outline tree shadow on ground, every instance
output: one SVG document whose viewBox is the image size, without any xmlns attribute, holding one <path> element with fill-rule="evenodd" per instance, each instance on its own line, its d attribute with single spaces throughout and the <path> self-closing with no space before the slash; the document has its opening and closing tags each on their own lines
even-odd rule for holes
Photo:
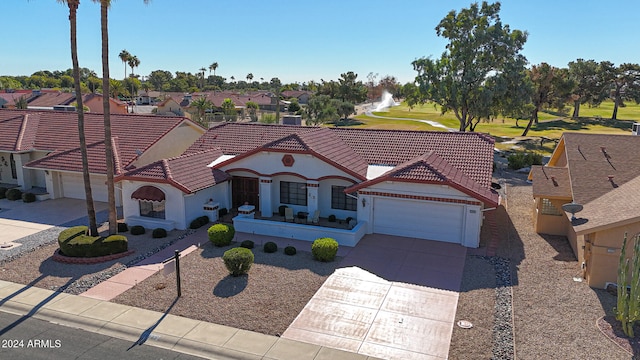
<svg viewBox="0 0 640 360">
<path fill-rule="evenodd" d="M 337 127 L 346 126 L 352 126 L 361 125 L 364 123 L 363 122 L 353 118 L 348 118 L 350 119 L 341 119 L 331 122 L 331 124 Z"/>
<path fill-rule="evenodd" d="M 248 284 L 248 279 L 249 275 L 245 275 L 235 276 L 228 275 L 220 281 L 216 285 L 213 290 L 213 295 L 223 298 L 227 298 L 232 297 L 240 293 L 245 290 Z"/>
</svg>

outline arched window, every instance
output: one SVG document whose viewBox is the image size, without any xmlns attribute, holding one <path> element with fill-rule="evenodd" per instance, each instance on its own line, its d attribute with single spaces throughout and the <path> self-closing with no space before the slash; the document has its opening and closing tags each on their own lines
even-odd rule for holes
<svg viewBox="0 0 640 360">
<path fill-rule="evenodd" d="M 154 218 L 165 219 L 165 195 L 163 191 L 154 186 L 143 186 L 132 193 L 131 198 L 139 201 L 140 216 Z"/>
</svg>

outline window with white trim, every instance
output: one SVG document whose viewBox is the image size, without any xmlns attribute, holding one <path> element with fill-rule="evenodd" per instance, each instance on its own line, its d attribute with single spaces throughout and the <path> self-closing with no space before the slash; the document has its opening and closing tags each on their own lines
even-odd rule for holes
<svg viewBox="0 0 640 360">
<path fill-rule="evenodd" d="M 562 216 L 564 212 L 562 212 L 555 207 L 549 199 L 543 198 L 541 200 L 541 213 L 544 215 Z"/>
<path fill-rule="evenodd" d="M 306 183 L 280 181 L 280 203 L 283 204 L 296 205 L 307 206 L 307 188 Z"/>
</svg>

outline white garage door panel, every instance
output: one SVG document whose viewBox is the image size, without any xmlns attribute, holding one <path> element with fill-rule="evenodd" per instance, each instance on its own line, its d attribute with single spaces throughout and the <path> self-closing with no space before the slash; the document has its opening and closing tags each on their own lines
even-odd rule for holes
<svg viewBox="0 0 640 360">
<path fill-rule="evenodd" d="M 464 206 L 456 204 L 438 203 L 403 199 L 383 198 L 376 198 L 374 202 L 374 221 L 373 232 L 378 233 L 411 237 L 457 243 L 461 243 L 462 239 Z"/>
<path fill-rule="evenodd" d="M 84 184 L 82 175 L 72 174 L 62 174 L 63 192 L 65 198 L 85 199 Z M 91 176 L 92 194 L 94 201 L 99 201 L 106 202 L 108 198 L 107 188 L 105 184 L 105 180 L 103 179 Z"/>
</svg>

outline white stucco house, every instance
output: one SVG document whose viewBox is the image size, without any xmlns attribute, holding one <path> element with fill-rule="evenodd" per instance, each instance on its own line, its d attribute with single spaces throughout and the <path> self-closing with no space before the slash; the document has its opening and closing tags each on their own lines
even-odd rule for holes
<svg viewBox="0 0 640 360">
<path fill-rule="evenodd" d="M 214 208 L 239 209 L 239 215 L 233 219 L 237 231 L 312 240 L 320 236 L 334 236 L 341 244 L 354 246 L 366 233 L 380 233 L 456 243 L 469 247 L 478 247 L 484 211 L 496 208 L 500 198 L 491 188 L 494 140 L 483 134 L 467 133 L 351 129 L 236 123 L 224 123 L 209 129 L 181 155 L 124 172 L 116 179 L 122 188 L 124 221 L 155 227 L 184 229 L 198 216 L 212 214 Z M 338 229 L 264 219 L 277 212 L 281 205 L 309 214 L 319 213 L 324 218 L 334 215 L 338 219 L 352 218 L 357 221 L 351 229 Z"/>
<path fill-rule="evenodd" d="M 76 112 L 37 110 L 20 110 L 0 109 L 0 184 L 9 187 L 17 187 L 24 191 L 29 191 L 36 188 L 42 199 L 68 198 L 85 199 Z M 181 154 L 197 139 L 205 133 L 204 129 L 187 118 L 120 114 L 111 114 L 112 142 L 116 174 L 124 173 L 129 169 L 143 166 L 157 160 Z M 85 133 L 87 141 L 89 168 L 94 201 L 107 201 L 106 168 L 104 145 L 103 114 L 85 113 Z M 116 187 L 116 202 L 119 207 L 122 203 L 121 190 Z"/>
</svg>

